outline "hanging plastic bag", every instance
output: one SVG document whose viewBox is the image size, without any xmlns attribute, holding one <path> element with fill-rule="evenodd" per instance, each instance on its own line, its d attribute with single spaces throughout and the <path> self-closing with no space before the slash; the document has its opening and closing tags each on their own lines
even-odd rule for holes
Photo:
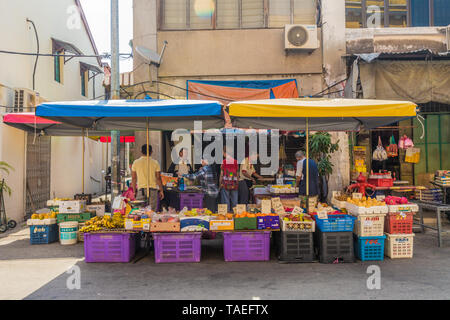
<svg viewBox="0 0 450 320">
<path fill-rule="evenodd" d="M 387 159 L 388 157 L 386 150 L 383 148 L 381 140 L 381 137 L 378 137 L 378 145 L 376 149 L 373 153 L 373 160 L 379 161 L 383 161 Z"/>
<path fill-rule="evenodd" d="M 386 150 L 388 157 L 397 157 L 398 155 L 398 147 L 395 141 L 395 139 L 393 135 L 390 138 L 390 143 Z"/>
<path fill-rule="evenodd" d="M 129 187 L 131 188 L 127 188 L 129 189 L 125 191 L 122 195 L 123 197 L 130 200 L 131 201 L 137 200 L 135 198 L 135 196 L 133 188 Z"/>
<path fill-rule="evenodd" d="M 415 146 L 412 140 L 405 135 L 404 135 L 400 138 L 398 146 L 401 149 L 407 149 Z"/>
<path fill-rule="evenodd" d="M 420 159 L 420 149 L 418 148 L 408 148 L 406 151 L 405 162 L 412 163 L 419 163 Z"/>
</svg>

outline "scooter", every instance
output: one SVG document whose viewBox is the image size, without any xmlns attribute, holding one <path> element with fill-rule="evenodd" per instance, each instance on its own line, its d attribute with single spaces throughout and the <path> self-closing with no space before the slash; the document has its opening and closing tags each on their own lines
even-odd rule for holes
<svg viewBox="0 0 450 320">
<path fill-rule="evenodd" d="M 5 232 L 9 229 L 13 229 L 17 226 L 17 222 L 14 220 L 8 220 L 6 214 L 5 206 L 4 202 L 3 189 L 4 180 L 3 178 L 0 188 L 0 233 L 4 233 Z"/>
</svg>

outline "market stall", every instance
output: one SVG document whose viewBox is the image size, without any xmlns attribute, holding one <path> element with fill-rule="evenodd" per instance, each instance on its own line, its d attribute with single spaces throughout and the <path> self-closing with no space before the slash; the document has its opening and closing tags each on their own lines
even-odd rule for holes
<svg viewBox="0 0 450 320">
<path fill-rule="evenodd" d="M 355 255 L 361 260 L 383 260 L 385 254 L 392 258 L 411 257 L 413 251 L 412 216 L 415 209 L 411 203 L 392 199 L 383 200 L 368 198 L 360 194 L 341 195 L 341 206 L 317 202 L 299 201 L 286 205 L 281 196 L 297 192 L 274 185 L 268 185 L 270 198 L 261 200 L 259 204 L 238 205 L 229 213 L 226 205 L 220 205 L 216 213 L 206 209 L 184 206 L 177 210 L 156 212 L 150 208 L 132 201 L 125 195 L 113 203 L 113 212 L 91 217 L 78 232 L 84 234 L 86 262 L 126 262 L 132 259 L 136 250 L 136 236 L 152 235 L 154 242 L 155 262 L 199 262 L 201 255 L 201 235 L 206 232 L 223 233 L 224 261 L 265 261 L 270 259 L 270 236 L 274 237 L 279 261 L 310 262 L 318 257 L 322 263 L 353 262 Z M 307 140 L 309 130 L 358 130 L 361 126 L 368 127 L 383 125 L 397 120 L 415 116 L 416 105 L 408 102 L 398 102 L 363 100 L 282 99 L 231 103 L 229 107 L 229 113 L 235 124 L 240 127 L 271 128 L 281 127 L 288 130 L 305 130 Z M 117 111 L 112 116 L 97 110 L 94 117 L 87 109 L 84 113 L 74 112 L 75 116 L 65 115 L 63 110 L 43 111 L 38 107 L 37 114 L 64 122 L 76 122 L 92 128 L 126 128 L 131 128 L 131 121 L 120 117 L 139 118 L 130 108 L 126 116 Z M 75 203 L 58 202 L 59 215 L 62 208 L 73 207 L 80 211 L 85 204 L 80 200 Z M 140 120 L 132 126 L 143 128 L 153 127 L 148 119 L 153 111 L 148 110 L 145 121 Z M 115 253 L 110 252 L 110 241 L 115 241 L 120 248 L 127 248 Z M 183 112 L 178 112 L 169 126 L 174 127 L 185 122 L 184 118 L 177 125 L 177 116 L 183 117 Z M 220 106 L 211 117 L 217 119 L 222 111 Z M 202 116 L 208 122 L 208 115 L 193 116 L 190 108 L 191 120 Z M 55 218 L 35 216 L 33 220 L 46 220 Z M 158 110 L 157 114 L 169 117 L 164 111 Z M 94 246 L 101 249 L 92 255 Z M 336 238 L 339 246 L 336 252 Z M 188 129 L 194 126 L 186 124 Z"/>
</svg>

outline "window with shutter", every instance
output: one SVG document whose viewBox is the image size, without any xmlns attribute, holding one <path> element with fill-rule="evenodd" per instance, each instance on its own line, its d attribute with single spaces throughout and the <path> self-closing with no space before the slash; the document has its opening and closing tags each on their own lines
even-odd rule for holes
<svg viewBox="0 0 450 320">
<path fill-rule="evenodd" d="M 216 27 L 219 29 L 235 29 L 239 28 L 239 0 L 217 0 L 217 18 Z"/>
<path fill-rule="evenodd" d="M 264 28 L 264 0 L 242 0 L 242 28 Z"/>
</svg>

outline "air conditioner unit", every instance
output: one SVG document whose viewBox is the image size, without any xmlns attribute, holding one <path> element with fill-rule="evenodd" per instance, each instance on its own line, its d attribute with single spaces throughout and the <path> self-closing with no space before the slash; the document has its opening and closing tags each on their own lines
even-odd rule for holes
<svg viewBox="0 0 450 320">
<path fill-rule="evenodd" d="M 285 50 L 306 50 L 311 51 L 319 48 L 318 30 L 316 25 L 285 25 Z"/>
<path fill-rule="evenodd" d="M 13 90 L 15 91 L 14 99 L 13 112 L 34 112 L 39 99 L 38 93 L 35 92 L 31 90 L 22 88 L 17 88 Z"/>
</svg>

